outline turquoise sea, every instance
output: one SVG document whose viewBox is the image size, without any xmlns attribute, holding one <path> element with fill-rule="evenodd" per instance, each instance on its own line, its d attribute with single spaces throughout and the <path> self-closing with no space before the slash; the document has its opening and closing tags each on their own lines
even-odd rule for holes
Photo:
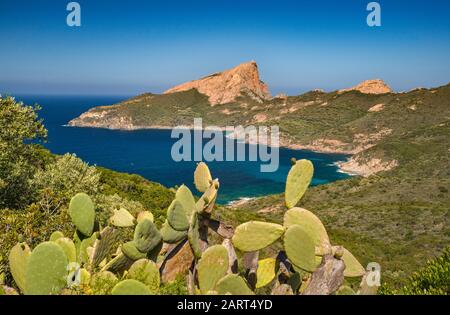
<svg viewBox="0 0 450 315">
<path fill-rule="evenodd" d="M 27 96 L 15 97 L 29 105 L 37 103 L 41 106 L 40 116 L 48 130 L 48 142 L 44 145 L 54 153 L 63 154 L 68 152 L 73 153 L 89 163 L 123 172 L 139 174 L 148 179 L 170 187 L 184 183 L 194 191 L 193 178 L 196 162 L 174 162 L 171 157 L 171 147 L 178 139 L 171 139 L 171 130 L 155 130 L 121 131 L 91 128 L 83 128 L 65 127 L 68 121 L 94 106 L 113 104 L 129 97 L 105 96 Z M 348 178 L 347 174 L 340 172 L 334 163 L 347 159 L 348 156 L 341 154 L 325 154 L 302 150 L 293 150 L 280 148 L 280 165 L 278 171 L 271 173 L 260 173 L 260 162 L 256 162 L 212 162 L 208 163 L 214 177 L 219 179 L 221 184 L 218 202 L 225 203 L 242 198 L 250 198 L 284 191 L 285 180 L 290 167 L 290 158 L 294 157 L 298 159 L 305 158 L 311 160 L 316 168 L 312 185 L 318 185 L 341 179 Z"/>
</svg>

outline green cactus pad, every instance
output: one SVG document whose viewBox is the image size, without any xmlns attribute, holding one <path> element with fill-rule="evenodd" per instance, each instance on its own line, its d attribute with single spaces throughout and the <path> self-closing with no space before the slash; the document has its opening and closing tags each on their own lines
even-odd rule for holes
<svg viewBox="0 0 450 315">
<path fill-rule="evenodd" d="M 211 174 L 208 166 L 203 162 L 198 163 L 198 164 L 194 173 L 194 182 L 196 189 L 200 192 L 205 192 L 208 188 L 209 187 L 212 180 Z"/>
<path fill-rule="evenodd" d="M 154 218 L 153 214 L 149 211 L 142 211 L 140 212 L 139 212 L 137 217 L 137 221 L 139 224 L 142 220 L 147 219 L 151 221 L 152 222 L 154 222 Z"/>
<path fill-rule="evenodd" d="M 121 248 L 122 253 L 128 257 L 129 258 L 135 261 L 146 257 L 146 253 L 143 253 L 141 252 L 137 249 L 134 241 L 129 241 L 131 242 L 124 243 Z"/>
<path fill-rule="evenodd" d="M 102 269 L 102 271 L 109 271 L 115 273 L 120 274 L 124 271 L 130 268 L 132 264 L 133 264 L 135 260 L 129 258 L 121 252 L 120 254 L 119 254 L 107 263 Z"/>
<path fill-rule="evenodd" d="M 176 230 L 179 231 L 184 231 L 189 229 L 189 220 L 185 210 L 181 202 L 176 199 L 174 200 L 173 200 L 168 209 L 167 214 L 167 220 L 171 227 Z"/>
<path fill-rule="evenodd" d="M 51 241 L 55 241 L 60 238 L 63 238 L 64 236 L 64 234 L 63 233 L 59 231 L 56 231 L 52 233 L 49 240 Z"/>
<path fill-rule="evenodd" d="M 219 280 L 216 286 L 215 291 L 220 295 L 225 295 L 229 294 L 234 295 L 254 295 L 254 293 L 248 286 L 245 280 L 241 277 L 235 274 L 229 274 Z"/>
<path fill-rule="evenodd" d="M 147 219 L 146 219 L 137 224 L 135 229 L 134 236 L 134 243 L 139 251 L 143 253 L 147 253 L 157 246 L 162 240 L 161 234 L 154 223 Z"/>
<path fill-rule="evenodd" d="M 356 295 L 355 291 L 350 287 L 345 285 L 343 285 L 336 291 L 336 295 Z"/>
<path fill-rule="evenodd" d="M 66 278 L 68 271 L 68 260 L 65 253 L 60 246 L 52 242 L 45 242 L 40 244 L 32 251 L 27 264 L 25 280 L 26 285 L 25 294 L 32 295 L 42 295 L 57 294 L 68 283 Z"/>
<path fill-rule="evenodd" d="M 9 264 L 11 273 L 15 281 L 21 292 L 24 292 L 26 287 L 26 270 L 28 261 L 31 254 L 31 251 L 29 247 L 26 243 L 17 243 L 11 250 L 9 254 Z"/>
<path fill-rule="evenodd" d="M 255 251 L 262 249 L 272 244 L 276 241 L 283 235 L 284 231 L 284 227 L 278 224 L 265 222 L 255 221 L 251 221 L 242 224 L 237 227 L 235 231 L 234 235 L 232 239 L 233 245 L 240 250 L 244 252 L 248 252 Z"/>
<path fill-rule="evenodd" d="M 63 249 L 69 261 L 70 262 L 76 262 L 77 260 L 77 255 L 76 248 L 74 243 L 71 239 L 64 237 L 60 238 L 53 242 L 57 244 Z"/>
<path fill-rule="evenodd" d="M 156 293 L 158 292 L 160 284 L 160 276 L 159 269 L 156 264 L 156 263 L 147 259 L 140 259 L 134 263 L 130 268 L 127 274 L 127 278 L 137 280 L 145 284 L 149 288 L 151 292 Z"/>
<path fill-rule="evenodd" d="M 122 281 L 115 285 L 115 286 L 112 290 L 112 295 L 151 295 L 151 293 L 148 287 L 144 284 L 143 283 L 133 279 L 128 279 Z"/>
<path fill-rule="evenodd" d="M 114 287 L 119 281 L 117 277 L 111 272 L 107 271 L 101 271 L 99 272 L 94 274 L 91 278 L 90 282 L 90 286 L 92 290 L 95 295 L 106 295 L 111 294 L 111 291 Z"/>
<path fill-rule="evenodd" d="M 260 288 L 265 286 L 267 285 L 275 278 L 276 274 L 276 259 L 274 258 L 267 258 L 258 261 L 257 275 L 257 279 L 256 288 Z"/>
<path fill-rule="evenodd" d="M 95 222 L 95 212 L 94 205 L 91 199 L 87 194 L 83 193 L 77 193 L 71 200 L 69 206 L 69 214 L 74 224 L 80 232 L 86 236 L 90 236 L 92 234 Z"/>
<path fill-rule="evenodd" d="M 176 192 L 175 199 L 179 201 L 182 205 L 185 211 L 188 218 L 190 218 L 191 214 L 195 209 L 195 205 L 196 203 L 194 197 L 192 193 L 187 186 L 183 185 L 181 185 L 177 190 Z"/>
<path fill-rule="evenodd" d="M 113 209 L 114 213 L 112 217 L 110 219 L 111 224 L 118 227 L 130 227 L 134 226 L 135 222 L 135 220 L 133 216 L 125 209 L 121 208 L 120 210 Z"/>
<path fill-rule="evenodd" d="M 210 291 L 214 290 L 217 282 L 226 275 L 228 268 L 229 263 L 228 260 L 228 251 L 224 246 L 220 245 L 215 245 L 206 249 L 203 253 L 197 265 L 199 287 L 202 294 L 205 294 Z"/>
<path fill-rule="evenodd" d="M 316 261 L 314 240 L 310 236 L 301 226 L 297 225 L 291 225 L 287 230 L 284 236 L 284 246 L 287 256 L 292 264 L 297 267 L 308 272 L 312 272 L 316 269 L 317 265 Z"/>
<path fill-rule="evenodd" d="M 316 247 L 316 251 L 318 250 L 330 248 L 330 243 L 328 235 L 326 230 L 320 219 L 315 215 L 311 212 L 305 209 L 294 207 L 286 212 L 284 216 L 284 226 L 288 228 L 293 225 L 300 225 L 304 231 L 308 233 L 313 240 Z"/>
<path fill-rule="evenodd" d="M 175 244 L 184 239 L 187 237 L 188 231 L 177 231 L 175 230 L 165 221 L 160 231 L 161 234 L 164 242 L 171 244 Z"/>
<path fill-rule="evenodd" d="M 295 207 L 306 191 L 311 181 L 313 176 L 314 170 L 313 164 L 308 160 L 301 159 L 303 160 L 296 161 L 295 165 L 292 166 L 288 174 L 286 182 L 285 195 L 285 203 L 288 209 Z"/>
<path fill-rule="evenodd" d="M 347 277 L 359 277 L 363 276 L 366 272 L 364 268 L 359 262 L 347 249 L 343 248 L 344 253 L 341 259 L 343 260 L 345 265 L 344 276 Z"/>
<path fill-rule="evenodd" d="M 202 251 L 200 247 L 200 242 L 199 227 L 198 216 L 197 212 L 193 212 L 191 218 L 191 222 L 188 233 L 188 240 L 195 257 L 199 259 L 202 255 Z"/>
<path fill-rule="evenodd" d="M 83 239 L 80 244 L 79 247 L 79 252 L 77 253 L 78 261 L 78 262 L 86 264 L 90 263 L 90 257 L 89 253 L 88 248 L 93 247 L 98 236 L 98 232 L 95 232 L 88 238 Z"/>
<path fill-rule="evenodd" d="M 197 212 L 202 213 L 211 213 L 214 207 L 220 185 L 218 180 L 217 179 L 212 182 L 212 183 L 197 202 L 195 207 Z"/>
</svg>

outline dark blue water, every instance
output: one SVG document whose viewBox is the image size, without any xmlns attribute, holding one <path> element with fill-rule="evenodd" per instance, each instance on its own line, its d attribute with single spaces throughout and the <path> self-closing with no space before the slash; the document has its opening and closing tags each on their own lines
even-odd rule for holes
<svg viewBox="0 0 450 315">
<path fill-rule="evenodd" d="M 48 131 L 48 142 L 44 145 L 54 153 L 63 154 L 68 152 L 73 153 L 89 163 L 123 172 L 139 174 L 150 180 L 161 183 L 166 186 L 170 187 L 184 183 L 195 192 L 193 185 L 193 174 L 197 162 L 174 162 L 171 157 L 171 146 L 178 139 L 171 139 L 169 130 L 116 131 L 103 129 L 63 127 L 68 121 L 94 106 L 112 104 L 122 100 L 127 97 L 59 96 L 22 96 L 16 98 L 29 105 L 37 103 L 42 107 L 40 114 Z M 221 184 L 219 198 L 219 203 L 224 203 L 244 197 L 253 197 L 284 192 L 285 180 L 290 167 L 290 158 L 294 157 L 298 159 L 305 158 L 314 162 L 315 170 L 313 185 L 321 184 L 341 179 L 348 178 L 347 174 L 341 173 L 333 163 L 347 159 L 347 155 L 337 154 L 324 154 L 301 150 L 280 149 L 280 167 L 276 173 L 260 173 L 260 162 L 212 162 L 208 164 L 214 177 L 219 179 Z"/>
</svg>

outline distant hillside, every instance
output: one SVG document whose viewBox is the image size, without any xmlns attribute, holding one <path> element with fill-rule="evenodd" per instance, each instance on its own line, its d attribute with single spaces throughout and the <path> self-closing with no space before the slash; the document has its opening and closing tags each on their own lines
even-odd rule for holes
<svg viewBox="0 0 450 315">
<path fill-rule="evenodd" d="M 381 80 L 368 80 L 350 89 L 327 93 L 320 91 L 313 91 L 297 96 L 282 96 L 270 98 L 265 85 L 260 82 L 256 63 L 247 63 L 230 70 L 178 86 L 161 95 L 144 94 L 111 106 L 96 107 L 69 122 L 71 126 L 133 130 L 147 128 L 168 128 L 176 126 L 192 126 L 194 117 L 202 117 L 205 124 L 220 127 L 242 125 L 279 125 L 281 133 L 281 145 L 293 148 L 301 148 L 327 152 L 342 152 L 354 154 L 351 160 L 341 166 L 345 170 L 365 175 L 395 168 L 405 157 L 406 151 L 414 150 L 415 144 L 405 144 L 404 140 L 419 130 L 434 128 L 448 121 L 450 110 L 450 85 L 432 89 L 419 89 L 404 93 L 392 93 L 390 88 Z M 233 99 L 225 104 L 221 101 Z"/>
</svg>

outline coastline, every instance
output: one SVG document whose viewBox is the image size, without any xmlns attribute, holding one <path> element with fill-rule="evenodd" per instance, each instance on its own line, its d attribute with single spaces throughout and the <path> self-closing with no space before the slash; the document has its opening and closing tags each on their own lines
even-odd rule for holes
<svg viewBox="0 0 450 315">
<path fill-rule="evenodd" d="M 305 145 L 292 143 L 282 138 L 280 139 L 280 143 L 276 146 L 266 143 L 262 143 L 246 137 L 245 139 L 245 143 L 254 145 L 261 144 L 271 147 L 276 147 L 289 149 L 298 151 L 302 150 L 306 150 L 319 153 L 332 154 L 346 154 L 350 155 L 346 160 L 334 163 L 339 172 L 352 176 L 367 176 L 366 172 L 361 172 L 361 168 L 353 168 L 350 163 L 353 155 L 358 152 L 328 147 L 324 145 Z M 125 128 L 121 127 L 121 128 L 106 126 L 92 126 L 87 125 L 71 124 L 72 121 L 67 124 L 63 125 L 64 127 L 83 128 L 96 128 L 119 131 L 130 131 L 130 132 L 142 130 L 171 130 L 175 129 L 174 127 L 161 125 L 143 126 L 132 126 Z M 192 126 L 180 126 L 176 129 L 198 130 L 199 129 Z M 222 127 L 214 126 L 214 130 L 225 131 L 229 131 L 230 129 L 226 127 Z M 230 135 L 226 135 L 227 138 Z"/>
</svg>

